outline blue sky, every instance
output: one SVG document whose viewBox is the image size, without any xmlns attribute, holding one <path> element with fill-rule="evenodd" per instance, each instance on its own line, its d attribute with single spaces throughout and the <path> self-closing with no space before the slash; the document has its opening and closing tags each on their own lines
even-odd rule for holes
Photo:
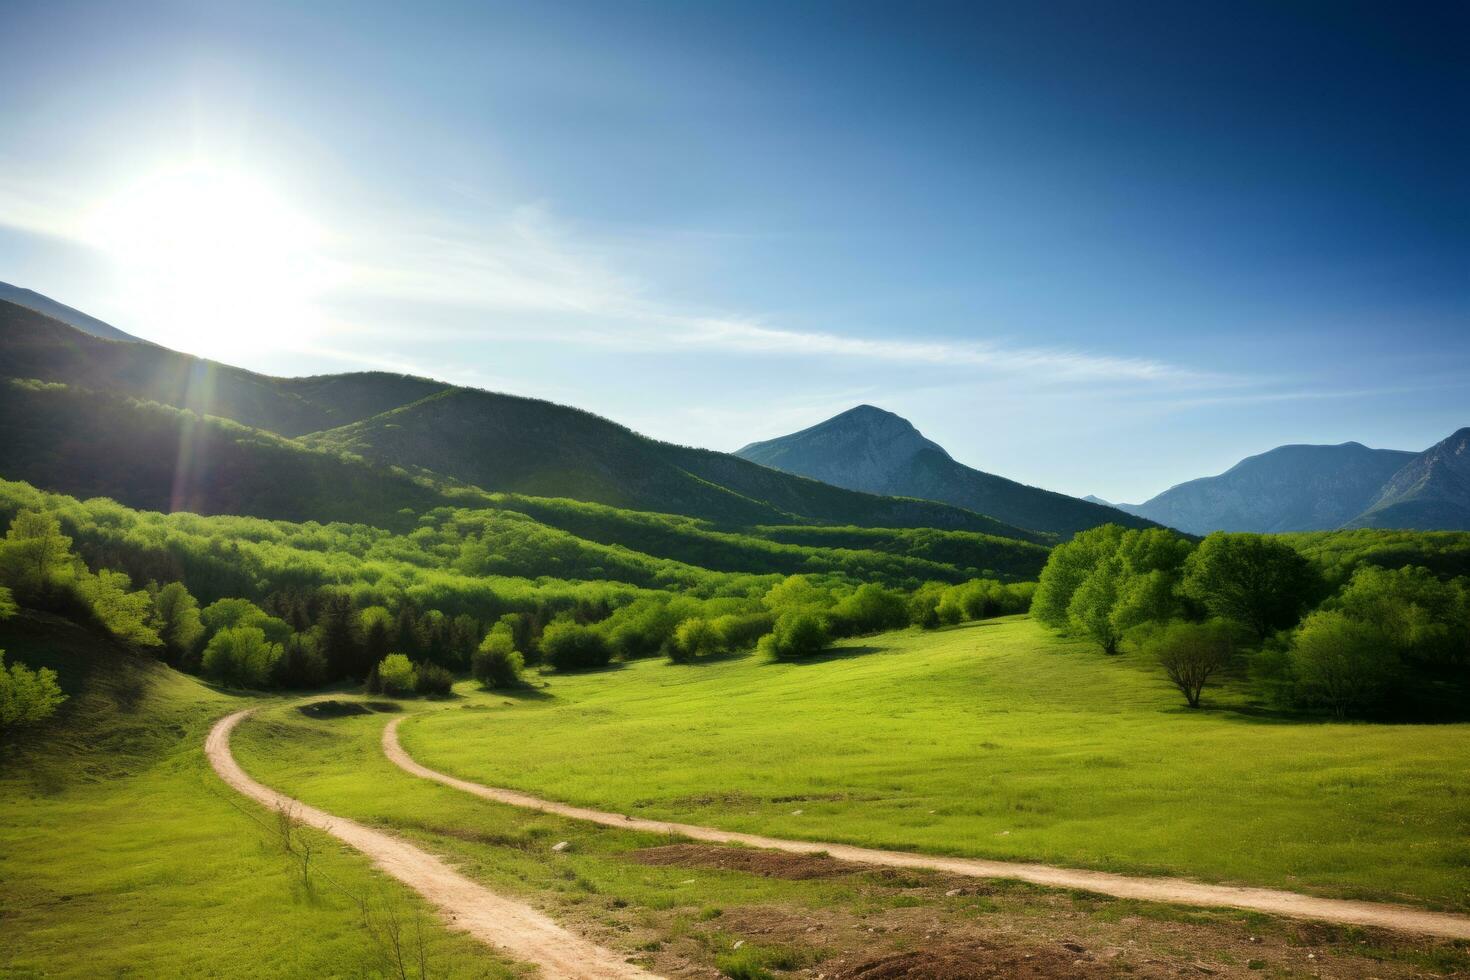
<svg viewBox="0 0 1470 980">
<path fill-rule="evenodd" d="M 1059 490 L 1133 501 L 1284 442 L 1347 442 L 1419 450 L 1470 420 L 1470 9 L 1459 3 L 572 4 L 87 4 L 9 3 L 0 68 L 0 279 L 39 290 L 152 340 L 278 374 L 382 367 L 578 404 L 661 438 L 726 450 L 812 424 L 862 401 L 900 412 L 967 464 Z"/>
</svg>

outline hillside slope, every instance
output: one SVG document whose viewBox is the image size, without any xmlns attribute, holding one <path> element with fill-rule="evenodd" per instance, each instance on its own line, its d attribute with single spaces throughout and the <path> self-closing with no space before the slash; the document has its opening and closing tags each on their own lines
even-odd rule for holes
<svg viewBox="0 0 1470 980">
<path fill-rule="evenodd" d="M 791 522 L 793 518 L 841 524 L 967 530 L 1020 538 L 1028 537 L 1024 532 L 978 514 L 931 501 L 875 496 L 781 473 L 729 455 L 657 442 L 591 413 L 538 400 L 456 387 L 367 420 L 306 437 L 309 444 L 352 453 L 377 462 L 430 470 L 488 490 L 578 499 L 631 509 L 683 514 L 731 525 Z"/>
<path fill-rule="evenodd" d="M 813 521 L 833 524 L 963 530 L 1027 540 L 1033 536 L 996 520 L 931 501 L 892 499 L 849 491 L 772 471 L 725 454 L 659 443 L 591 413 L 543 401 L 448 386 L 426 379 L 380 373 L 357 373 L 286 379 L 262 375 L 153 346 L 98 339 L 20 305 L 0 301 L 0 377 L 56 382 L 115 398 L 131 398 L 220 417 L 285 437 L 311 436 L 310 444 L 334 451 L 349 450 L 378 465 L 412 467 L 489 490 L 571 498 L 654 512 L 682 514 L 736 526 Z M 0 473 L 77 493 L 115 494 L 104 485 L 50 484 L 44 474 L 33 469 Z M 127 497 L 137 506 L 167 508 L 155 497 Z M 87 436 L 87 418 L 73 418 L 85 442 Z M 278 511 L 271 516 L 310 517 L 305 511 Z M 280 493 L 290 493 L 292 486 L 281 480 Z"/>
<path fill-rule="evenodd" d="M 1388 479 L 1416 455 L 1410 452 L 1369 448 L 1353 441 L 1339 445 L 1286 445 L 1243 460 L 1224 473 L 1179 484 L 1139 505 L 1118 505 L 1131 512 L 1193 534 L 1207 534 L 1215 530 L 1269 533 L 1334 529 L 1350 521 L 1369 507 Z"/>
<path fill-rule="evenodd" d="M 105 339 L 147 344 L 148 342 L 125 332 L 105 322 L 32 290 L 0 281 L 0 300 L 24 307 L 67 324 L 86 333 Z"/>
<path fill-rule="evenodd" d="M 855 490 L 940 501 L 983 514 L 1018 527 L 1065 536 L 1109 522 L 1132 527 L 1149 526 L 1151 522 L 1112 508 L 1030 486 L 963 465 L 898 415 L 863 404 L 808 429 L 779 438 L 745 445 L 735 455 L 773 468 Z"/>
<path fill-rule="evenodd" d="M 443 389 L 443 384 L 425 379 L 374 372 L 286 379 L 267 376 L 144 343 L 121 342 L 92 336 L 29 308 L 0 300 L 0 377 L 28 378 L 65 383 L 214 415 L 290 437 L 364 418 Z"/>
<path fill-rule="evenodd" d="M 1411 457 L 1383 486 L 1361 515 L 1349 523 L 1354 527 L 1405 528 L 1428 528 L 1448 530 L 1470 530 L 1470 426 L 1459 430 L 1422 453 Z"/>
</svg>

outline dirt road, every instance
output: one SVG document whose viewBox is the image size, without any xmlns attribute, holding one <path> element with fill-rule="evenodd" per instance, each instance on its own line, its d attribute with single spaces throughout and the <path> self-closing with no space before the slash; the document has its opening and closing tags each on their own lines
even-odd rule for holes
<svg viewBox="0 0 1470 980">
<path fill-rule="evenodd" d="M 247 710 L 228 715 L 213 726 L 206 740 L 205 753 L 218 775 L 233 788 L 269 808 L 286 807 L 304 824 L 323 830 L 369 856 L 380 869 L 414 889 L 439 910 L 450 928 L 464 931 L 513 958 L 538 965 L 546 977 L 586 980 L 656 980 L 656 976 L 626 962 L 618 955 L 562 928 L 544 914 L 524 904 L 497 895 L 449 867 L 442 860 L 392 835 L 309 807 L 252 780 L 235 761 L 228 746 L 232 730 L 251 712 Z"/>
<path fill-rule="evenodd" d="M 840 860 L 883 866 L 928 869 L 981 878 L 1017 879 L 1046 886 L 1083 890 L 1123 898 L 1201 906 L 1243 908 L 1284 916 L 1383 928 L 1458 939 L 1470 939 L 1470 916 L 1434 912 L 1397 905 L 1316 897 L 1272 889 L 1206 884 L 1177 878 L 1139 877 L 1034 864 L 939 856 L 820 842 L 788 840 L 693 825 L 638 818 L 550 801 L 516 791 L 489 787 L 434 771 L 414 761 L 402 748 L 396 734 L 401 719 L 392 720 L 383 731 L 383 749 L 388 758 L 408 772 L 493 801 L 614 827 L 677 835 L 713 843 L 731 843 L 795 853 L 824 853 Z"/>
</svg>

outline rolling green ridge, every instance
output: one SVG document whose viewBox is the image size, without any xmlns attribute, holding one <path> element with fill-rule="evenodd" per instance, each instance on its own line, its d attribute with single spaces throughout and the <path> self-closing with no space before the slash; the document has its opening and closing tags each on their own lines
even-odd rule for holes
<svg viewBox="0 0 1470 980">
<path fill-rule="evenodd" d="M 268 377 L 146 344 L 100 339 L 17 304 L 0 301 L 0 378 L 60 383 L 98 396 L 99 406 L 89 415 L 81 413 L 59 434 L 79 437 L 79 449 L 96 453 L 95 466 L 131 464 L 145 449 L 163 452 L 164 446 L 129 447 L 125 441 L 105 444 L 119 434 L 88 430 L 110 424 L 105 414 L 127 398 L 221 418 L 287 438 L 305 437 L 308 446 L 348 452 L 386 468 L 402 466 L 435 483 L 453 481 L 487 490 L 597 501 L 633 509 L 701 517 L 727 526 L 803 522 L 960 529 L 1025 539 L 1026 533 L 975 513 L 938 503 L 857 493 L 781 473 L 723 454 L 659 443 L 590 413 L 537 400 L 453 387 L 424 379 L 375 372 L 290 379 Z M 278 509 L 268 516 L 334 518 L 336 513 L 305 513 L 303 508 L 332 502 L 303 494 L 302 506 L 289 514 Z M 93 486 L 47 486 L 79 493 L 110 493 L 96 479 Z M 198 452 L 190 460 L 208 483 L 210 457 Z M 24 424 L 23 417 L 4 419 L 8 431 Z M 33 461 L 12 450 L 11 466 Z M 13 478 L 25 473 L 12 469 L 0 473 Z M 217 490 L 201 506 L 222 499 Z M 178 446 L 165 454 L 178 462 Z"/>
</svg>

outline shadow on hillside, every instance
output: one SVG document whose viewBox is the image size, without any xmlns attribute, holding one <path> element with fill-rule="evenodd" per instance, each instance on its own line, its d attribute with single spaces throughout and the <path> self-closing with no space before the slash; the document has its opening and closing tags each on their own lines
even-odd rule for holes
<svg viewBox="0 0 1470 980">
<path fill-rule="evenodd" d="M 553 700 L 556 696 L 544 688 L 530 685 L 512 687 L 488 689 L 483 693 L 506 697 L 518 701 L 528 702 Z"/>
<path fill-rule="evenodd" d="M 778 663 L 796 666 L 805 666 L 836 661 L 848 660 L 879 653 L 891 651 L 891 647 L 868 644 L 858 646 L 844 647 L 831 649 L 809 657 L 790 660 L 772 661 L 772 663 Z"/>
</svg>

